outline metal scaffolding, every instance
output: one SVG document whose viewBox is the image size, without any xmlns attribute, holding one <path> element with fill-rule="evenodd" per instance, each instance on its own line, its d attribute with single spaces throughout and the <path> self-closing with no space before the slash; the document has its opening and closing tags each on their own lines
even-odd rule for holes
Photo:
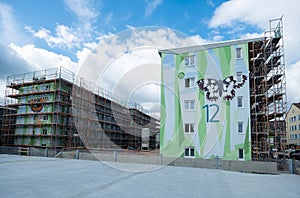
<svg viewBox="0 0 300 198">
<path fill-rule="evenodd" d="M 146 127 L 150 129 L 150 148 L 155 149 L 156 142 L 157 127 L 159 124 L 159 120 L 150 116 L 138 106 L 131 106 L 111 97 L 106 91 L 78 76 L 63 67 L 55 68 L 15 75 L 7 77 L 5 105 L 6 109 L 11 109 L 4 114 L 3 146 L 10 146 L 29 147 L 59 149 L 79 148 L 118 149 L 126 149 L 139 150 L 141 146 L 141 138 L 142 128 Z"/>
<path fill-rule="evenodd" d="M 286 130 L 285 125 L 285 119 L 287 106 L 286 97 L 286 82 L 285 75 L 284 52 L 283 31 L 282 18 L 269 21 L 270 29 L 265 34 L 265 40 L 249 43 L 250 81 L 251 126 L 252 152 L 252 160 L 268 160 L 272 158 L 276 158 L 279 154 L 284 154 L 286 139 L 285 134 Z"/>
</svg>

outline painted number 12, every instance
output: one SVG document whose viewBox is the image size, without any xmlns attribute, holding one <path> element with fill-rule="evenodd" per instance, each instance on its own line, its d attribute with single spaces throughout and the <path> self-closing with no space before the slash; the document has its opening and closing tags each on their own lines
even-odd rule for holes
<svg viewBox="0 0 300 198">
<path fill-rule="evenodd" d="M 218 122 L 220 121 L 215 119 L 215 118 L 217 115 L 219 111 L 219 106 L 216 104 L 211 104 L 209 105 L 205 105 L 201 108 L 205 109 L 204 108 L 206 109 L 206 122 Z M 211 113 L 211 117 L 210 115 Z"/>
</svg>

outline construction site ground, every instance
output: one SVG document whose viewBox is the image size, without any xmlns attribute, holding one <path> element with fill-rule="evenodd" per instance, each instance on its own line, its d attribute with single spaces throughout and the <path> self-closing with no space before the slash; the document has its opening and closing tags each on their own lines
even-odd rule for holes
<svg viewBox="0 0 300 198">
<path fill-rule="evenodd" d="M 138 164 L 114 162 L 107 162 L 83 160 L 52 158 L 10 155 L 4 154 L 0 156 L 0 168 L 1 172 L 0 189 L 0 197 L 123 197 L 227 197 L 299 197 L 300 193 L 299 182 L 300 184 L 300 177 L 296 175 L 286 174 L 273 175 L 265 174 L 254 174 L 211 169 L 167 166 Z"/>
</svg>

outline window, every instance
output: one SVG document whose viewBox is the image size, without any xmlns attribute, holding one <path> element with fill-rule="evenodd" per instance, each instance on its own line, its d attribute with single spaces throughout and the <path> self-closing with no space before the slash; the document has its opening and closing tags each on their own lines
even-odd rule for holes
<svg viewBox="0 0 300 198">
<path fill-rule="evenodd" d="M 43 135 L 47 135 L 47 129 L 43 129 L 43 133 L 42 131 Z"/>
<path fill-rule="evenodd" d="M 185 57 L 185 66 L 194 66 L 194 55 L 190 56 Z"/>
<path fill-rule="evenodd" d="M 195 157 L 195 152 L 194 147 L 186 147 L 185 149 L 184 156 L 188 158 L 190 157 L 194 158 L 192 157 Z"/>
<path fill-rule="evenodd" d="M 50 85 L 46 85 L 46 90 L 50 90 Z"/>
<path fill-rule="evenodd" d="M 296 117 L 295 115 L 293 120 L 296 121 Z"/>
<path fill-rule="evenodd" d="M 242 49 L 240 48 L 236 48 L 236 57 L 237 59 L 241 59 L 242 57 Z"/>
<path fill-rule="evenodd" d="M 48 115 L 45 115 L 43 118 L 43 120 L 48 120 Z"/>
<path fill-rule="evenodd" d="M 42 146 L 46 146 L 46 144 L 42 144 Z"/>
<path fill-rule="evenodd" d="M 185 103 L 185 110 L 194 110 L 195 109 L 194 104 L 194 100 L 186 100 Z"/>
<path fill-rule="evenodd" d="M 194 123 L 185 123 L 185 133 L 194 133 Z"/>
<path fill-rule="evenodd" d="M 242 72 L 237 72 L 237 83 L 241 83 L 242 81 Z"/>
<path fill-rule="evenodd" d="M 298 139 L 298 135 L 296 133 L 295 135 L 295 139 Z"/>
<path fill-rule="evenodd" d="M 298 120 L 300 120 L 300 115 L 298 115 Z"/>
<path fill-rule="evenodd" d="M 192 78 L 186 78 L 185 81 L 185 88 L 194 87 L 195 78 L 194 77 Z"/>
<path fill-rule="evenodd" d="M 242 96 L 238 96 L 237 99 L 237 107 L 242 108 L 243 106 L 243 97 Z"/>
<path fill-rule="evenodd" d="M 243 122 L 238 122 L 238 133 L 243 133 Z"/>
<path fill-rule="evenodd" d="M 239 153 L 239 160 L 245 159 L 244 158 L 244 149 L 239 149 L 238 153 L 239 151 L 238 155 Z"/>
</svg>

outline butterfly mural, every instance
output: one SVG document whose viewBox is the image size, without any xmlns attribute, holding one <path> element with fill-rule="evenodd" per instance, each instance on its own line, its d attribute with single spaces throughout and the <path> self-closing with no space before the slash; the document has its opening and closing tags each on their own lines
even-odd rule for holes
<svg viewBox="0 0 300 198">
<path fill-rule="evenodd" d="M 219 99 L 219 98 L 223 98 L 226 101 L 232 100 L 235 96 L 236 90 L 237 88 L 241 88 L 245 83 L 247 79 L 247 76 L 241 74 L 240 78 L 241 78 L 239 82 L 238 83 L 234 76 L 229 76 L 224 79 L 218 79 L 220 80 L 210 78 L 204 79 L 204 78 L 197 81 L 200 90 L 202 90 L 206 92 L 206 98 L 210 101 L 215 101 Z"/>
</svg>

